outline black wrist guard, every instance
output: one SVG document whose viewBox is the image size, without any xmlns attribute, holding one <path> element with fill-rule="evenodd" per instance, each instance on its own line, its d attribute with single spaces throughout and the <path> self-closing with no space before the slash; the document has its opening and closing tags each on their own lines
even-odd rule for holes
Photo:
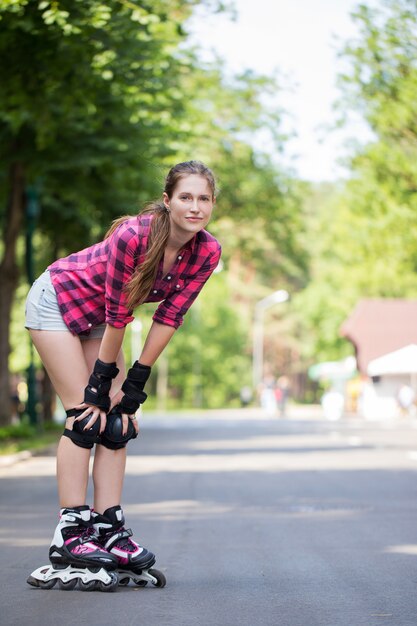
<svg viewBox="0 0 417 626">
<path fill-rule="evenodd" d="M 120 370 L 116 367 L 116 363 L 105 363 L 98 359 L 97 359 L 84 394 L 84 402 L 88 404 L 96 406 L 108 413 L 110 406 L 109 394 L 113 378 L 114 379 Z"/>
<path fill-rule="evenodd" d="M 128 372 L 125 380 L 121 388 L 125 395 L 121 399 L 120 405 L 122 413 L 130 415 L 135 413 L 143 402 L 145 402 L 147 395 L 143 390 L 151 372 L 151 367 L 143 365 L 136 361 Z"/>
</svg>

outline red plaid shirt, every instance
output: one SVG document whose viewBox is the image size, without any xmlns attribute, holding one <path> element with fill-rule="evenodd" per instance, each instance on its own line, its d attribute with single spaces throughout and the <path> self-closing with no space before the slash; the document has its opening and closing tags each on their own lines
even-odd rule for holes
<svg viewBox="0 0 417 626">
<path fill-rule="evenodd" d="M 58 302 L 64 321 L 73 334 L 89 333 L 91 328 L 104 322 L 118 328 L 123 328 L 134 319 L 126 303 L 126 296 L 123 289 L 137 266 L 143 262 L 145 256 L 152 217 L 148 213 L 128 219 L 116 229 L 110 237 L 81 251 L 58 260 L 49 266 L 52 282 L 56 291 Z M 177 328 L 183 323 L 183 317 L 218 264 L 221 253 L 221 247 L 217 240 L 204 229 L 195 235 L 179 253 L 177 258 L 169 273 L 164 276 L 161 261 L 156 280 L 145 302 L 161 302 L 152 318 L 157 322 Z"/>
</svg>

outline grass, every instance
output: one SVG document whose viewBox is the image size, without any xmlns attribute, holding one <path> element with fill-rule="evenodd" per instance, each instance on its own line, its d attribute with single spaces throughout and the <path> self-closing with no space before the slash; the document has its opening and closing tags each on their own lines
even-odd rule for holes
<svg viewBox="0 0 417 626">
<path fill-rule="evenodd" d="M 41 432 L 37 429 L 24 421 L 20 424 L 3 427 L 0 427 L 0 455 L 5 455 L 14 454 L 26 450 L 34 451 L 43 449 L 57 442 L 61 434 L 63 429 L 62 425 L 46 423 L 44 428 Z"/>
</svg>

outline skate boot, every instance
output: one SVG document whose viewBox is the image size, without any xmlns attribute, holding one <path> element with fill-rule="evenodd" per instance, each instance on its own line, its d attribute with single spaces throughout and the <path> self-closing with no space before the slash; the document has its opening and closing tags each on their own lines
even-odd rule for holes
<svg viewBox="0 0 417 626">
<path fill-rule="evenodd" d="M 164 587 L 166 583 L 164 574 L 152 568 L 156 560 L 154 554 L 132 540 L 132 530 L 124 528 L 125 520 L 121 506 L 114 506 L 106 510 L 103 514 L 93 513 L 94 526 L 100 543 L 109 553 L 117 558 L 118 562 L 119 585 L 126 586 L 131 579 L 137 586 L 146 586 L 149 581 L 156 587 Z"/>
<path fill-rule="evenodd" d="M 59 588 L 68 590 L 75 588 L 78 582 L 80 590 L 114 591 L 118 584 L 118 577 L 114 571 L 118 565 L 117 558 L 108 552 L 98 543 L 91 518 L 91 512 L 88 506 L 61 509 L 59 522 L 55 531 L 49 552 L 49 558 L 52 565 L 39 568 L 33 572 L 27 581 L 30 585 L 50 590 L 59 580 Z"/>
</svg>

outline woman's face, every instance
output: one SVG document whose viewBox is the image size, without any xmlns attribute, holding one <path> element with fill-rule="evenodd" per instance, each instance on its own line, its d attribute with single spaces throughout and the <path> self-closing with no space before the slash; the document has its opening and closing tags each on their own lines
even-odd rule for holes
<svg viewBox="0 0 417 626">
<path fill-rule="evenodd" d="M 164 204 L 170 211 L 171 227 L 171 233 L 183 238 L 185 234 L 189 239 L 196 233 L 205 228 L 210 219 L 215 202 L 211 188 L 206 178 L 199 175 L 191 174 L 180 179 L 175 188 L 171 198 L 170 199 L 165 192 L 163 196 Z"/>
</svg>

